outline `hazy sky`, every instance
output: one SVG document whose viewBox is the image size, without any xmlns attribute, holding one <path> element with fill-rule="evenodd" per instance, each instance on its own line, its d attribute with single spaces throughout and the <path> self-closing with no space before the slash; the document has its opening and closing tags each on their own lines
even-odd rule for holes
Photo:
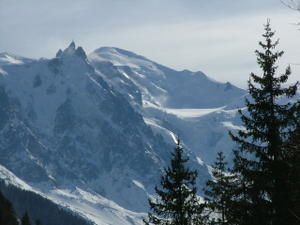
<svg viewBox="0 0 300 225">
<path fill-rule="evenodd" d="M 269 17 L 272 25 L 277 31 L 277 35 L 281 41 L 280 46 L 286 53 L 281 61 L 281 65 L 285 66 L 291 63 L 294 74 L 292 80 L 299 80 L 300 74 L 300 60 L 300 32 L 293 23 L 300 21 L 300 14 L 287 8 L 281 4 L 279 0 L 117 0 L 0 0 L 0 52 L 5 51 L 32 58 L 53 57 L 59 48 L 64 48 L 73 40 L 84 48 L 88 53 L 102 46 L 115 46 L 136 52 L 162 64 L 178 69 L 201 70 L 214 79 L 222 81 L 229 81 L 240 86 L 244 87 L 250 71 L 257 71 L 256 61 L 254 51 L 263 31 L 263 25 Z"/>
</svg>

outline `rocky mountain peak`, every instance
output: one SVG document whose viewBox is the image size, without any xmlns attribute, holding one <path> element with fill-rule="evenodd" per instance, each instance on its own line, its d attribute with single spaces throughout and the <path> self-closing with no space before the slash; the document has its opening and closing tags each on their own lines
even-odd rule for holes
<svg viewBox="0 0 300 225">
<path fill-rule="evenodd" d="M 68 47 L 63 50 L 59 49 L 57 53 L 56 52 L 56 57 L 58 58 L 73 57 L 75 56 L 85 60 L 87 57 L 87 56 L 84 50 L 81 46 L 78 46 L 76 49 L 76 45 L 74 41 L 72 41 L 69 45 Z"/>
</svg>

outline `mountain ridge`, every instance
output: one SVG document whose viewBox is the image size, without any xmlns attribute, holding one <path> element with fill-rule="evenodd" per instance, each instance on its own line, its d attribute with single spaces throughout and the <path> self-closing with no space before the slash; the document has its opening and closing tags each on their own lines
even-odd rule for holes
<svg viewBox="0 0 300 225">
<path fill-rule="evenodd" d="M 224 106 L 235 100 L 237 95 L 238 96 L 245 94 L 244 90 L 236 87 L 228 82 L 224 83 L 216 81 L 210 78 L 201 71 L 193 72 L 187 70 L 177 71 L 157 63 L 144 57 L 123 49 L 106 47 L 97 49 L 88 55 L 89 60 L 95 68 L 101 71 L 102 63 L 108 61 L 115 67 L 127 78 L 129 78 L 135 83 L 131 86 L 125 78 L 119 75 L 120 82 L 129 85 L 134 89 L 139 89 L 141 90 L 145 100 L 149 101 L 154 104 L 164 107 L 175 108 L 207 108 Z M 206 101 L 206 95 L 210 95 L 210 99 Z M 114 79 L 114 86 L 117 81 Z M 107 77 L 108 82 L 110 77 Z M 216 98 L 213 96 L 219 96 Z M 214 92 L 219 92 L 215 94 Z"/>
</svg>

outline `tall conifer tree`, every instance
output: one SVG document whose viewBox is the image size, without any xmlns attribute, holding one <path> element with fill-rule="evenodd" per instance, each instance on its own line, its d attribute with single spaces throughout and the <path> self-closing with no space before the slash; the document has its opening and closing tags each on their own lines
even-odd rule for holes
<svg viewBox="0 0 300 225">
<path fill-rule="evenodd" d="M 155 190 L 157 195 L 157 199 L 149 199 L 150 209 L 151 212 L 148 213 L 148 218 L 144 220 L 145 224 L 166 225 L 188 225 L 201 224 L 201 209 L 197 195 L 196 180 L 197 172 L 191 170 L 187 167 L 188 157 L 185 155 L 179 139 L 175 149 L 172 154 L 171 165 L 163 171 L 165 172 L 161 178 L 160 187 L 156 187 Z"/>
<path fill-rule="evenodd" d="M 265 26 L 264 41 L 259 43 L 262 50 L 256 50 L 257 62 L 262 71 L 262 75 L 251 74 L 248 84 L 249 93 L 251 98 L 246 100 L 247 111 L 243 113 L 240 111 L 242 121 L 246 129 L 238 131 L 238 134 L 231 134 L 233 140 L 237 142 L 239 149 L 234 152 L 235 156 L 234 161 L 234 172 L 241 177 L 239 187 L 236 193 L 236 200 L 240 202 L 243 210 L 242 215 L 237 216 L 237 220 L 242 218 L 238 224 L 275 225 L 282 225 L 287 223 L 289 215 L 288 210 L 289 189 L 286 177 L 288 173 L 288 167 L 286 159 L 286 149 L 284 146 L 291 135 L 291 131 L 295 128 L 294 123 L 296 108 L 294 104 L 290 103 L 283 104 L 278 101 L 281 97 L 285 97 L 289 98 L 295 96 L 297 89 L 297 84 L 285 87 L 284 85 L 287 81 L 291 72 L 289 66 L 286 70 L 284 74 L 277 76 L 277 61 L 283 55 L 283 51 L 275 51 L 279 40 L 273 41 L 274 32 L 271 30 L 269 20 Z"/>
<path fill-rule="evenodd" d="M 290 219 L 287 224 L 300 224 L 300 110 L 299 108 L 298 115 L 298 124 L 297 128 L 294 132 L 290 141 L 287 145 L 287 148 L 286 146 L 288 152 L 287 159 L 289 167 L 289 172 L 287 176 L 289 187 L 289 207 L 288 209 L 290 214 L 289 219 Z M 298 105 L 300 109 L 300 102 L 298 102 Z"/>
<path fill-rule="evenodd" d="M 0 224 L 10 225 L 18 225 L 18 223 L 15 212 L 11 203 L 5 198 L 1 192 L 0 193 Z"/>
<path fill-rule="evenodd" d="M 27 212 L 26 211 L 21 220 L 21 225 L 31 225 L 29 216 Z"/>
<path fill-rule="evenodd" d="M 41 221 L 40 220 L 36 220 L 35 225 L 42 225 Z"/>
<path fill-rule="evenodd" d="M 223 152 L 218 152 L 216 160 L 212 168 L 212 173 L 214 180 L 210 180 L 208 181 L 204 190 L 205 195 L 206 205 L 210 212 L 213 212 L 215 215 L 211 219 L 211 224 L 215 224 L 224 225 L 231 224 L 231 217 L 232 199 L 232 195 L 233 185 L 235 185 L 235 176 L 229 173 Z"/>
</svg>

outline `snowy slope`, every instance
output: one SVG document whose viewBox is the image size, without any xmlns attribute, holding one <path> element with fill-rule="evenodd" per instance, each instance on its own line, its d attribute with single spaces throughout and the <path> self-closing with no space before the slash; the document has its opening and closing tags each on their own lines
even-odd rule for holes
<svg viewBox="0 0 300 225">
<path fill-rule="evenodd" d="M 28 191 L 34 193 L 43 197 L 55 203 L 59 206 L 65 207 L 75 213 L 76 213 L 84 218 L 88 221 L 94 222 L 95 224 L 104 225 L 114 224 L 133 225 L 138 225 L 142 224 L 142 218 L 146 215 L 142 213 L 136 213 L 125 209 L 121 207 L 112 201 L 105 198 L 95 193 L 91 193 L 83 190 L 79 188 L 74 188 L 74 190 L 64 189 L 54 189 L 43 192 L 34 188 L 16 176 L 6 168 L 0 165 L 0 180 L 5 182 L 7 185 L 11 185 L 19 189 Z"/>
<path fill-rule="evenodd" d="M 100 71 L 104 70 L 104 62 L 110 62 L 119 72 L 119 74 L 115 71 L 113 76 L 109 75 L 106 79 L 120 90 L 120 87 L 131 86 L 131 89 L 142 93 L 143 100 L 161 107 L 174 108 L 212 108 L 224 106 L 234 101 L 244 94 L 245 91 L 236 87 L 228 82 L 224 83 L 218 82 L 213 80 L 201 72 L 192 72 L 187 70 L 181 71 L 177 71 L 154 62 L 144 57 L 128 51 L 117 48 L 108 47 L 104 47 L 98 49 L 91 53 L 88 57 L 94 67 Z M 120 91 L 124 93 L 124 88 Z M 125 95 L 130 93 L 126 92 Z"/>
<path fill-rule="evenodd" d="M 231 151 L 234 146 L 228 135 L 228 131 L 236 128 L 240 126 L 239 116 L 236 109 L 244 107 L 245 91 L 230 84 L 218 82 L 210 78 L 201 72 L 180 71 L 176 71 L 156 63 L 144 57 L 128 51 L 116 48 L 104 47 L 96 50 L 88 56 L 90 62 L 97 70 L 101 72 L 102 76 L 108 83 L 125 96 L 128 100 L 143 116 L 146 123 L 150 126 L 154 132 L 163 136 L 167 142 L 172 142 L 172 134 L 178 134 L 183 140 L 187 148 L 208 164 L 212 163 L 218 151 L 224 151 L 227 156 L 231 157 Z"/>
<path fill-rule="evenodd" d="M 223 151 L 230 161 L 232 154 L 232 150 L 235 146 L 228 134 L 229 131 L 236 131 L 239 129 L 243 129 L 239 118 L 238 109 L 226 109 L 226 107 L 206 109 L 173 109 L 153 107 L 148 107 L 144 109 L 144 115 L 147 121 L 151 121 L 153 130 L 160 133 L 168 133 L 172 132 L 178 134 L 184 142 L 187 148 L 196 154 L 196 156 L 207 164 L 211 164 L 214 161 L 218 151 Z M 158 126 L 164 129 L 157 129 Z"/>
<path fill-rule="evenodd" d="M 0 180 L 5 182 L 6 185 L 12 185 L 18 188 L 29 191 L 34 191 L 34 189 L 29 185 L 16 176 L 10 171 L 6 168 L 4 166 L 0 165 Z"/>
</svg>

